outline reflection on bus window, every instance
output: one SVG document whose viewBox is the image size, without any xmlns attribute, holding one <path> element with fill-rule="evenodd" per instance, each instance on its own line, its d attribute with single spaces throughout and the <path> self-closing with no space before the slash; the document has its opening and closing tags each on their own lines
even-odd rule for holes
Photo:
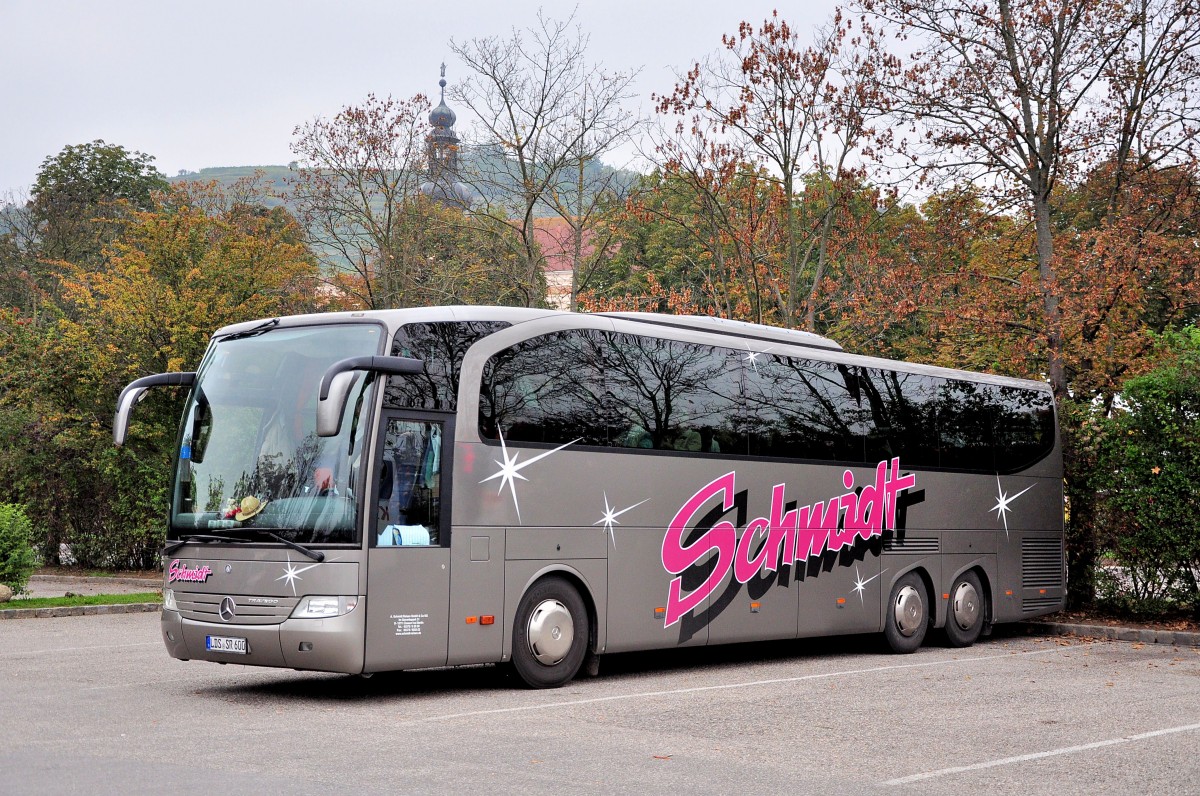
<svg viewBox="0 0 1200 796">
<path fill-rule="evenodd" d="M 572 329 L 531 338 L 495 354 L 486 365 L 480 393 L 479 428 L 483 439 L 516 442 L 664 451 L 688 455 L 735 455 L 869 465 L 899 457 L 908 465 L 980 472 L 1015 472 L 1050 454 L 1055 438 L 1052 400 L 1048 392 L 909 372 L 758 352 L 639 335 Z"/>
<path fill-rule="evenodd" d="M 379 533 L 377 543 L 381 546 L 404 545 L 439 545 L 442 424 L 437 422 L 390 419 L 387 424 L 378 491 Z"/>
<path fill-rule="evenodd" d="M 198 374 L 181 430 L 170 527 L 172 534 L 249 527 L 272 531 L 300 544 L 357 542 L 355 485 L 362 446 L 361 409 L 374 381 L 371 377 L 358 380 L 343 414 L 339 435 L 322 439 L 315 434 L 317 390 L 322 375 L 333 362 L 351 355 L 377 353 L 382 330 L 375 323 L 281 329 L 254 336 L 219 341 Z M 257 505 L 253 513 L 243 510 L 244 503 Z"/>
<path fill-rule="evenodd" d="M 390 408 L 414 408 L 434 410 L 456 410 L 462 361 L 467 349 L 480 339 L 509 326 L 507 322 L 495 321 L 412 322 L 403 326 L 396 333 L 392 347 L 392 355 L 420 359 L 425 364 L 422 373 L 388 378 L 384 404 Z"/>
</svg>

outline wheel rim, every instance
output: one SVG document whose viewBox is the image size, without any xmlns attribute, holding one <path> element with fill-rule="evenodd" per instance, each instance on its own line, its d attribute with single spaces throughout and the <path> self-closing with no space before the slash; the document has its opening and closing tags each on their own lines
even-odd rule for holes
<svg viewBox="0 0 1200 796">
<path fill-rule="evenodd" d="M 559 663 L 566 657 L 572 645 L 574 637 L 574 628 L 573 619 L 569 610 L 563 603 L 555 599 L 547 599 L 538 604 L 531 612 L 527 627 L 527 641 L 530 652 L 541 664 L 549 666 Z"/>
<path fill-rule="evenodd" d="M 965 631 L 971 629 L 978 620 L 980 608 L 978 592 L 971 583 L 963 581 L 957 586 L 953 598 L 953 617 L 959 628 Z"/>
<path fill-rule="evenodd" d="M 898 593 L 894 607 L 894 620 L 897 628 L 904 637 L 911 637 L 918 632 L 925 620 L 925 614 L 922 597 L 918 591 L 912 586 L 905 586 Z"/>
</svg>

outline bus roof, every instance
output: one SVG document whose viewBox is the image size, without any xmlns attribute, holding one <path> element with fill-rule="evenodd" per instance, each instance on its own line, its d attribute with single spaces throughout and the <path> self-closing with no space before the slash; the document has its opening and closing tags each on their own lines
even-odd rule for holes
<svg viewBox="0 0 1200 796">
<path fill-rule="evenodd" d="M 916 373 L 957 377 L 992 383 L 1049 389 L 1044 382 L 889 359 L 849 353 L 833 340 L 811 332 L 767 326 L 722 318 L 692 315 L 672 315 L 644 312 L 577 313 L 559 310 L 487 305 L 450 305 L 442 306 L 322 313 L 280 317 L 280 327 L 336 322 L 374 320 L 393 327 L 406 323 L 449 321 L 503 321 L 515 325 L 530 321 L 553 318 L 587 317 L 604 318 L 662 328 L 666 336 L 672 336 L 666 329 L 774 343 L 827 352 L 837 359 L 867 366 L 886 366 Z M 214 338 L 249 331 L 261 325 L 264 318 L 227 326 L 215 332 Z"/>
<path fill-rule="evenodd" d="M 671 315 L 643 312 L 607 312 L 598 314 L 606 316 L 677 328 L 682 328 L 753 339 L 838 351 L 843 351 L 842 346 L 830 339 L 811 332 L 767 326 L 748 322 L 708 316 L 686 315 Z"/>
<path fill-rule="evenodd" d="M 394 323 L 399 321 L 412 322 L 443 320 L 490 320 L 517 323 L 552 316 L 577 314 L 563 311 L 514 307 L 453 305 L 446 306 L 311 314 L 281 318 L 282 325 L 299 325 L 353 319 L 376 319 Z M 768 326 L 716 317 L 692 315 L 670 315 L 646 312 L 605 312 L 596 315 L 656 325 L 787 344 L 836 351 L 844 350 L 833 340 L 810 332 Z M 233 324 L 218 330 L 214 336 L 218 337 L 247 331 L 263 323 L 259 320 Z"/>
</svg>

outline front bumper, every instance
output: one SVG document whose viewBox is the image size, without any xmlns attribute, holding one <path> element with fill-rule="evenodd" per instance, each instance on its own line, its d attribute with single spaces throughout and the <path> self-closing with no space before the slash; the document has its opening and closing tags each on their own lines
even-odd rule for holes
<svg viewBox="0 0 1200 796">
<path fill-rule="evenodd" d="M 212 623 L 186 619 L 176 610 L 163 609 L 160 622 L 163 641 L 171 657 L 182 660 L 192 659 L 237 664 L 357 674 L 362 672 L 364 664 L 366 600 L 360 599 L 358 606 L 352 611 L 342 616 L 318 619 L 289 618 L 278 624 L 256 625 L 229 623 Z M 206 650 L 206 639 L 208 635 L 246 638 L 247 654 Z"/>
</svg>

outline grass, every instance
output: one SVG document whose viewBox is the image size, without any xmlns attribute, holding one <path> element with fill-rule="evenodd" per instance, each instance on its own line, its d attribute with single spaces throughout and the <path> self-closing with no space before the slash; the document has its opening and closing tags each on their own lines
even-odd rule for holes
<svg viewBox="0 0 1200 796">
<path fill-rule="evenodd" d="M 0 610 L 19 609 L 29 609 L 102 605 L 159 602 L 163 600 L 160 592 L 146 592 L 144 593 L 108 595 L 80 595 L 65 597 L 16 598 L 4 603 L 0 603 Z"/>
</svg>

